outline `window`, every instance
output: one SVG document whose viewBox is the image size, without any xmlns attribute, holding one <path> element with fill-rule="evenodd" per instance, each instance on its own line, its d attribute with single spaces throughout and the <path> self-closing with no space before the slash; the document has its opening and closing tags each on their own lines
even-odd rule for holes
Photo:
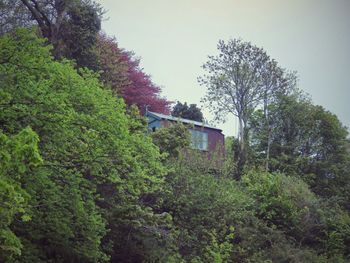
<svg viewBox="0 0 350 263">
<path fill-rule="evenodd" d="M 208 150 L 208 133 L 196 130 L 194 130 L 190 129 L 191 135 L 191 144 L 192 148 L 202 150 Z"/>
</svg>

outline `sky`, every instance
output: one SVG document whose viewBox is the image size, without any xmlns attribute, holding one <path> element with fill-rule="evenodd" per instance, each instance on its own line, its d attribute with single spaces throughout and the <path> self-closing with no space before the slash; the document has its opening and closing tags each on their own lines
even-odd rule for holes
<svg viewBox="0 0 350 263">
<path fill-rule="evenodd" d="M 314 103 L 323 106 L 328 110 L 337 115 L 343 124 L 350 128 L 350 107 L 348 102 L 350 98 L 350 0 L 157 0 L 99 0 L 106 12 L 102 28 L 108 35 L 116 37 L 120 47 L 134 51 L 137 56 L 141 58 L 141 65 L 146 73 L 151 75 L 153 82 L 162 88 L 162 93 L 168 100 L 195 103 L 201 107 L 200 99 L 205 95 L 206 87 L 198 85 L 197 78 L 204 73 L 201 67 L 207 60 L 208 55 L 217 55 L 217 43 L 221 39 L 226 41 L 233 38 L 240 38 L 262 48 L 284 68 L 298 72 L 299 87 L 311 95 Z M 232 116 L 228 116 L 228 122 L 215 124 L 222 129 L 225 135 L 237 135 L 237 123 Z M 206 118 L 212 120 L 209 110 L 204 108 L 203 111 Z"/>
</svg>

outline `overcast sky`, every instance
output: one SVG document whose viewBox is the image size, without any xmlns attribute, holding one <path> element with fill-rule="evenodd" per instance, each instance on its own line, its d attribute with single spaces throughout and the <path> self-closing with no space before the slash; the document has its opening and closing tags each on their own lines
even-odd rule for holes
<svg viewBox="0 0 350 263">
<path fill-rule="evenodd" d="M 173 101 L 177 101 L 200 104 L 200 98 L 205 94 L 205 87 L 199 86 L 197 79 L 203 72 L 200 66 L 207 60 L 207 56 L 217 54 L 216 46 L 219 39 L 241 38 L 265 49 L 270 56 L 278 61 L 282 67 L 299 72 L 299 87 L 311 95 L 315 104 L 319 104 L 337 115 L 346 126 L 350 127 L 350 108 L 348 103 L 350 95 L 350 0 L 189 0 L 100 0 L 101 4 L 107 11 L 101 28 L 109 35 L 115 36 L 120 46 L 133 51 L 141 58 L 141 64 L 145 72 L 151 75 L 153 82 L 162 87 L 162 95 Z M 227 124 L 218 124 L 224 131 L 225 135 L 234 135 L 237 128 L 237 124 L 230 115 Z M 210 115 L 204 110 L 206 116 L 210 121 Z"/>
</svg>

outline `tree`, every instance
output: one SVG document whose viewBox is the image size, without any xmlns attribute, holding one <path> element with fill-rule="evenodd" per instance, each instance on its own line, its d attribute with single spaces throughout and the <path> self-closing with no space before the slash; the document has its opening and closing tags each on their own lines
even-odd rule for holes
<svg viewBox="0 0 350 263">
<path fill-rule="evenodd" d="M 45 39 L 40 38 L 32 31 L 22 29 L 0 36 L 0 262 L 126 262 L 297 262 L 306 263 L 347 262 L 350 255 L 349 177 L 350 163 L 347 132 L 336 116 L 299 94 L 285 95 L 293 82 L 283 70 L 273 69 L 274 62 L 262 71 L 266 76 L 258 77 L 263 94 L 250 115 L 245 128 L 250 140 L 248 149 L 253 158 L 248 160 L 250 171 L 244 172 L 240 182 L 231 177 L 237 171 L 234 163 L 223 169 L 214 169 L 205 156 L 189 147 L 189 133 L 184 125 L 172 125 L 147 134 L 146 119 L 140 115 L 136 105 L 127 107 L 120 97 L 129 87 L 149 92 L 147 100 L 160 97 L 149 85 L 154 85 L 137 63 L 129 67 L 129 63 L 135 63 L 135 58 L 115 45 L 115 40 L 102 40 L 100 55 L 105 61 L 105 71 L 121 74 L 114 78 L 105 73 L 100 82 L 99 74 L 85 68 L 76 68 L 74 62 L 65 59 L 55 60 Z M 239 143 L 234 137 L 226 139 L 227 151 L 234 159 L 239 150 Z M 128 80 L 132 71 L 140 81 L 121 83 L 117 80 L 126 72 Z M 147 101 L 138 94 L 135 98 L 142 109 Z M 270 172 L 262 172 L 267 160 Z M 265 156 L 270 142 L 270 157 Z M 253 159 L 257 166 L 252 168 Z M 270 71 L 279 73 L 268 75 Z"/>
<path fill-rule="evenodd" d="M 0 12 L 5 14 L 0 21 L 2 26 L 1 32 L 4 33 L 19 27 L 30 27 L 37 24 L 41 34 L 45 38 L 53 45 L 53 56 L 58 59 L 64 57 L 71 59 L 75 59 L 78 67 L 87 67 L 97 70 L 97 59 L 94 50 L 97 34 L 100 29 L 101 19 L 103 12 L 99 4 L 93 1 L 87 0 L 75 0 L 71 1 L 65 0 L 13 0 L 15 1 L 2 0 L 0 3 Z"/>
<path fill-rule="evenodd" d="M 129 68 L 129 64 L 127 63 L 126 58 L 124 53 L 125 51 L 121 48 L 119 46 L 116 39 L 108 36 L 103 33 L 99 33 L 97 39 L 96 48 L 96 52 L 99 62 L 100 67 L 99 68 L 101 72 L 100 78 L 103 83 L 111 88 L 114 94 L 121 96 L 128 85 L 132 84 L 131 83 L 128 72 Z"/>
<path fill-rule="evenodd" d="M 30 14 L 27 9 L 20 0 L 0 0 L 0 35 L 2 35 L 8 32 L 12 31 L 16 28 L 21 27 L 29 27 L 34 25 L 36 23 L 31 20 Z"/>
<path fill-rule="evenodd" d="M 38 146 L 39 136 L 29 128 L 26 128 L 10 138 L 0 131 L 0 161 L 1 163 L 0 174 L 0 258 L 1 262 L 12 262 L 16 256 L 20 256 L 23 246 L 21 241 L 14 232 L 11 226 L 15 220 L 25 222 L 30 220 L 30 207 L 28 204 L 30 197 L 29 193 L 23 189 L 21 182 L 23 182 L 23 177 L 30 175 L 30 171 L 34 169 L 42 163 L 42 159 L 39 153 Z"/>
<path fill-rule="evenodd" d="M 157 131 L 151 133 L 152 140 L 159 148 L 161 153 L 167 154 L 168 159 L 172 160 L 178 158 L 181 152 L 189 148 L 190 144 L 190 134 L 187 127 L 181 123 L 173 125 L 166 127 L 160 129 L 155 130 Z"/>
<path fill-rule="evenodd" d="M 66 2 L 67 7 L 66 20 L 62 25 L 61 34 L 62 38 L 58 40 L 61 44 L 58 44 L 57 51 L 57 56 L 75 60 L 78 67 L 87 67 L 94 70 L 99 70 L 98 59 L 95 49 L 98 33 L 101 27 L 101 21 L 103 13 L 102 9 L 98 3 L 90 0 L 81 0 L 79 1 L 75 0 Z M 71 5 L 75 1 L 77 3 Z M 62 47 L 59 46 L 62 44 Z"/>
<path fill-rule="evenodd" d="M 166 170 L 161 161 L 161 156 L 158 149 L 140 126 L 137 120 L 126 114 L 124 102 L 109 91 L 103 88 L 95 73 L 85 69 L 78 72 L 69 60 L 55 61 L 50 54 L 50 46 L 44 46 L 45 40 L 37 37 L 34 33 L 20 30 L 10 35 L 5 35 L 0 38 L 0 85 L 0 120 L 2 132 L 9 138 L 13 138 L 29 125 L 38 136 L 26 136 L 29 142 L 23 139 L 10 150 L 2 144 L 0 152 L 11 158 L 9 162 L 19 166 L 20 170 L 28 171 L 25 176 L 19 176 L 14 169 L 8 177 L 30 195 L 22 201 L 14 202 L 5 221 L 0 221 L 14 234 L 19 242 L 12 242 L 22 254 L 15 258 L 16 262 L 105 262 L 111 260 L 117 263 L 126 258 L 132 262 L 153 261 L 165 261 L 173 253 L 172 230 L 169 217 L 164 213 L 160 216 L 156 209 L 160 201 L 156 199 L 148 199 L 147 196 L 160 191 Z M 42 158 L 42 164 L 35 168 L 26 170 L 26 164 L 31 161 L 31 153 L 39 139 L 38 147 Z M 20 219 L 22 206 L 27 199 L 30 221 Z M 11 191 L 6 191 L 0 193 L 0 200 L 4 197 L 11 200 Z M 18 186 L 13 193 L 18 196 L 22 194 Z M 6 168 L 1 157 L 0 170 Z M 12 213 L 16 213 L 16 220 L 11 220 Z M 1 144 L 5 136 L 1 135 Z"/>
<path fill-rule="evenodd" d="M 168 114 L 170 110 L 170 106 L 171 102 L 160 96 L 161 88 L 153 83 L 150 77 L 139 66 L 140 60 L 134 56 L 133 52 L 128 52 L 120 48 L 116 40 L 103 34 L 99 34 L 101 19 L 103 11 L 99 4 L 93 1 L 87 0 L 75 0 L 71 1 L 65 0 L 16 0 L 14 4 L 5 0 L 3 0 L 3 5 L 0 1 L 0 11 L 13 13 L 18 9 L 18 18 L 14 19 L 9 16 L 2 22 L 4 25 L 4 32 L 9 31 L 19 26 L 24 26 L 28 27 L 34 24 L 38 25 L 42 36 L 47 38 L 49 42 L 53 45 L 53 54 L 56 59 L 64 58 L 73 59 L 77 62 L 77 67 L 87 67 L 96 71 L 101 71 L 101 80 L 112 89 L 117 96 L 123 97 L 128 106 L 136 104 L 143 115 L 147 106 L 154 111 Z"/>
<path fill-rule="evenodd" d="M 178 101 L 176 105 L 174 106 L 172 111 L 171 114 L 172 116 L 179 117 L 196 121 L 201 122 L 203 122 L 203 115 L 201 111 L 197 106 L 196 104 L 191 104 L 188 106 L 186 102 L 183 105 L 182 103 Z"/>
<path fill-rule="evenodd" d="M 168 114 L 169 112 L 171 102 L 160 96 L 161 88 L 153 83 L 150 76 L 145 73 L 139 65 L 140 61 L 133 53 L 120 48 L 115 38 L 108 37 L 104 34 L 99 34 L 96 50 L 100 65 L 101 77 L 102 82 L 109 86 L 112 90 L 114 94 L 123 98 L 128 106 L 135 105 L 139 108 L 141 114 L 145 114 L 147 105 L 150 110 L 157 112 Z"/>
<path fill-rule="evenodd" d="M 246 160 L 246 148 L 248 132 L 248 122 L 253 111 L 259 106 L 266 104 L 270 101 L 270 97 L 278 91 L 282 92 L 287 88 L 284 84 L 289 82 L 284 80 L 284 71 L 278 67 L 276 63 L 270 59 L 263 49 L 257 47 L 248 42 L 234 39 L 227 42 L 219 41 L 218 49 L 221 53 L 217 56 L 209 56 L 208 62 L 202 66 L 208 73 L 199 78 L 199 84 L 207 86 L 207 92 L 203 100 L 211 109 L 217 120 L 224 120 L 227 114 L 232 114 L 238 118 L 239 124 L 239 131 L 240 151 L 239 162 L 241 168 Z"/>
<path fill-rule="evenodd" d="M 165 98 L 160 97 L 161 88 L 153 83 L 150 76 L 143 72 L 143 69 L 139 67 L 140 59 L 135 58 L 135 55 L 131 52 L 123 51 L 123 60 L 128 66 L 128 76 L 129 82 L 122 91 L 121 94 L 124 99 L 126 104 L 130 106 L 134 104 L 138 107 L 141 113 L 144 114 L 147 106 L 149 110 L 160 113 L 169 114 L 170 110 L 170 104 L 172 103 Z"/>
<path fill-rule="evenodd" d="M 266 151 L 265 162 L 265 171 L 268 172 L 269 170 L 270 153 L 271 139 L 271 120 L 269 112 L 269 105 L 275 102 L 279 96 L 287 95 L 294 91 L 296 91 L 295 87 L 297 81 L 296 72 L 287 72 L 278 66 L 277 62 L 273 59 L 267 62 L 267 66 L 263 69 L 261 77 L 262 77 L 262 85 L 264 86 L 263 105 L 263 112 L 265 120 L 264 126 L 266 133 L 266 146 L 265 153 Z"/>
<path fill-rule="evenodd" d="M 348 133 L 336 116 L 323 108 L 323 107 L 312 104 L 311 100 L 300 94 L 285 96 L 280 96 L 269 106 L 270 122 L 270 132 L 271 163 L 270 167 L 271 171 L 280 171 L 292 175 L 301 176 L 317 194 L 327 197 L 340 194 L 342 188 L 348 186 L 349 175 L 348 171 L 349 155 L 346 150 L 346 138 Z M 254 114 L 250 124 L 251 128 L 252 146 L 257 154 L 252 157 L 257 161 L 266 148 L 266 140 L 267 134 L 264 128 L 265 118 L 262 111 L 258 110 Z"/>
<path fill-rule="evenodd" d="M 251 214 L 248 208 L 252 201 L 249 196 L 242 191 L 234 180 L 213 175 L 207 159 L 199 154 L 194 152 L 189 152 L 185 153 L 181 153 L 170 161 L 171 172 L 166 177 L 166 183 L 167 189 L 163 206 L 163 211 L 169 211 L 173 217 L 174 225 L 181 230 L 177 241 L 181 255 L 187 262 L 238 262 L 239 257 L 235 258 L 238 245 L 237 242 L 233 241 L 233 237 L 240 236 L 236 229 L 241 229 L 241 222 L 246 222 Z"/>
<path fill-rule="evenodd" d="M 283 262 L 282 258 L 287 256 L 291 262 L 342 262 L 349 253 L 347 246 L 349 240 L 348 233 L 350 233 L 350 218 L 348 214 L 337 206 L 333 201 L 328 202 L 311 192 L 307 184 L 299 178 L 284 175 L 277 173 L 265 173 L 252 171 L 242 177 L 242 182 L 249 196 L 255 199 L 255 204 L 257 217 L 268 224 L 276 231 L 282 231 L 291 246 L 286 256 L 280 253 L 270 253 L 269 258 L 274 262 Z M 283 249 L 284 243 L 278 245 L 277 251 Z"/>
</svg>

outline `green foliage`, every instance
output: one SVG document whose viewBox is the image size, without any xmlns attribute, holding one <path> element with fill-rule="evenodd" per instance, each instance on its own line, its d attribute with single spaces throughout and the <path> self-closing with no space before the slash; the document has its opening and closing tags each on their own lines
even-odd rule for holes
<svg viewBox="0 0 350 263">
<path fill-rule="evenodd" d="M 69 59 L 74 59 L 79 67 L 87 67 L 95 70 L 99 69 L 98 61 L 98 57 L 96 53 L 95 48 L 97 41 L 97 35 L 101 27 L 101 18 L 102 14 L 101 7 L 97 3 L 90 0 L 84 0 L 80 1 L 67 1 L 67 13 L 65 22 L 62 25 L 60 37 L 60 43 L 56 49 L 61 53 L 59 55 Z"/>
<path fill-rule="evenodd" d="M 258 173 L 251 172 L 242 178 L 242 182 L 246 185 L 247 189 L 258 201 L 258 217 L 268 222 L 277 226 L 287 233 L 292 234 L 298 239 L 302 239 L 307 240 L 307 233 L 312 232 L 313 228 L 318 216 L 316 212 L 317 203 L 317 199 L 313 193 L 309 190 L 307 185 L 297 178 L 289 177 L 280 174 Z"/>
<path fill-rule="evenodd" d="M 176 105 L 174 106 L 172 111 L 171 114 L 172 116 L 179 117 L 196 121 L 201 122 L 203 122 L 203 115 L 201 111 L 197 106 L 196 104 L 191 104 L 188 106 L 186 102 L 183 105 L 182 103 L 178 101 Z"/>
<path fill-rule="evenodd" d="M 341 189 L 349 189 L 349 155 L 345 149 L 347 132 L 335 115 L 327 111 L 323 107 L 313 105 L 309 100 L 296 94 L 292 96 L 280 96 L 275 104 L 270 105 L 269 112 L 271 118 L 270 129 L 270 154 L 269 167 L 270 171 L 277 171 L 300 177 L 309 184 L 314 192 L 325 197 L 342 194 Z M 267 147 L 267 134 L 264 126 L 265 120 L 262 112 L 257 110 L 251 123 L 252 131 L 252 146 L 254 151 L 251 158 L 251 162 L 261 166 L 264 161 Z"/>
<path fill-rule="evenodd" d="M 225 137 L 225 154 L 224 169 L 224 173 L 227 177 L 234 178 L 239 178 L 240 175 L 239 175 L 238 171 L 237 166 L 239 151 L 239 140 L 232 136 L 228 136 L 230 137 Z"/>
<path fill-rule="evenodd" d="M 30 171 L 34 169 L 42 163 L 37 144 L 39 140 L 37 134 L 29 128 L 25 128 L 16 135 L 10 138 L 1 132 L 0 133 L 0 220 L 0 260 L 9 262 L 13 261 L 15 256 L 20 256 L 23 246 L 20 240 L 10 228 L 14 220 L 25 222 L 31 220 L 28 202 L 30 195 L 22 188 L 21 183 L 23 177 L 30 176 Z"/>
<path fill-rule="evenodd" d="M 224 262 L 229 262 L 228 258 L 232 257 L 233 249 L 233 235 L 234 227 L 244 221 L 244 218 L 249 217 L 249 207 L 252 202 L 252 200 L 240 190 L 236 182 L 232 180 L 223 178 L 217 178 L 211 174 L 212 171 L 206 163 L 204 158 L 194 152 L 188 152 L 180 155 L 176 161 L 171 163 L 172 172 L 168 174 L 166 182 L 169 187 L 165 200 L 163 209 L 171 214 L 175 225 L 180 230 L 178 243 L 181 255 L 188 261 L 198 262 L 200 259 L 204 262 L 214 262 L 215 259 Z"/>
<path fill-rule="evenodd" d="M 295 251 L 293 256 L 292 252 L 286 255 L 298 258 L 302 256 L 302 260 L 295 262 L 316 262 L 321 259 L 316 256 L 311 256 L 315 251 L 330 262 L 334 262 L 335 258 L 344 259 L 349 253 L 346 245 L 349 244 L 348 233 L 350 225 L 348 213 L 342 210 L 338 207 L 319 199 L 315 194 L 311 192 L 306 183 L 299 179 L 294 177 L 290 177 L 280 174 L 276 174 L 251 172 L 242 178 L 242 182 L 245 186 L 248 192 L 256 201 L 257 212 L 257 217 L 267 223 L 271 228 L 283 232 L 288 241 L 283 242 L 289 244 Z M 297 246 L 303 248 L 303 251 L 295 250 Z"/>
<path fill-rule="evenodd" d="M 296 78 L 294 73 L 289 73 L 282 69 L 275 60 L 271 59 L 263 49 L 254 45 L 249 42 L 245 42 L 240 39 L 232 39 L 228 41 L 219 40 L 217 47 L 219 54 L 215 56 L 209 56 L 207 62 L 202 66 L 205 71 L 204 75 L 198 78 L 199 83 L 207 87 L 206 95 L 201 100 L 207 105 L 214 115 L 216 120 L 225 121 L 230 113 L 238 119 L 239 146 L 238 157 L 238 175 L 242 175 L 247 158 L 247 148 L 249 144 L 249 123 L 255 110 L 263 107 L 265 120 L 269 119 L 267 107 L 275 98 L 277 94 L 288 94 L 294 87 Z"/>
<path fill-rule="evenodd" d="M 218 263 L 227 262 L 230 258 L 231 254 L 233 250 L 234 227 L 230 227 L 229 230 L 230 230 L 229 234 L 226 235 L 223 242 L 222 243 L 218 243 L 217 236 L 216 232 L 211 233 L 211 244 L 206 247 L 206 251 L 203 256 L 205 262 L 213 262 Z"/>
<path fill-rule="evenodd" d="M 33 33 L 25 30 L 19 30 L 0 38 L 0 229 L 0 262 L 209 262 L 298 262 L 325 263 L 348 262 L 350 255 L 349 179 L 350 163 L 346 130 L 335 116 L 321 107 L 312 105 L 309 100 L 291 96 L 276 96 L 274 101 L 268 101 L 265 111 L 255 111 L 249 120 L 251 141 L 245 150 L 251 156 L 244 170 L 239 170 L 240 143 L 234 138 L 226 138 L 226 160 L 222 168 L 216 160 L 208 160 L 207 155 L 189 148 L 190 140 L 188 128 L 181 124 L 172 125 L 148 134 L 145 121 L 136 107 L 125 108 L 125 104 L 98 81 L 99 75 L 86 69 L 75 70 L 74 63 L 66 60 L 56 61 L 51 56 L 50 47 Z M 75 10 L 77 23 L 87 24 L 85 20 L 79 20 L 79 14 L 94 20 L 94 14 L 87 10 Z M 261 172 L 267 161 L 273 173 Z M 120 78 L 105 79 L 118 87 Z M 77 35 L 77 39 L 84 39 L 83 35 Z M 113 65 L 109 60 L 105 67 Z M 108 52 L 100 58 L 109 56 Z"/>
<path fill-rule="evenodd" d="M 0 60 L 1 83 L 0 120 L 4 134 L 15 134 L 30 125 L 40 138 L 39 146 L 43 161 L 42 165 L 21 179 L 21 184 L 28 195 L 28 203 L 32 209 L 27 213 L 32 220 L 25 222 L 29 217 L 24 217 L 22 221 L 15 221 L 9 228 L 17 236 L 23 247 L 19 262 L 68 262 L 102 262 L 110 260 L 118 261 L 120 255 L 131 260 L 146 260 L 155 256 L 156 248 L 146 253 L 149 236 L 156 240 L 155 245 L 161 245 L 155 237 L 165 228 L 171 234 L 171 228 L 167 227 L 169 220 L 156 214 L 157 200 L 148 200 L 147 195 L 160 191 L 166 169 L 160 164 L 161 156 L 157 148 L 143 132 L 136 120 L 125 113 L 123 102 L 113 97 L 111 93 L 102 88 L 94 73 L 83 70 L 78 74 L 69 61 L 55 62 L 50 55 L 50 47 L 44 47 L 44 40 L 38 39 L 34 34 L 20 30 L 12 36 L 6 35 L 0 39 L 1 61 Z M 162 247 L 164 256 L 176 253 L 163 244 Z M 13 198 L 20 193 L 16 190 Z M 19 172 L 25 169 L 18 166 Z M 129 236 L 129 242 L 124 241 Z"/>
<path fill-rule="evenodd" d="M 181 152 L 188 148 L 190 144 L 190 134 L 187 127 L 181 123 L 173 125 L 169 125 L 169 127 L 164 128 L 156 130 L 155 132 L 151 133 L 152 140 L 159 148 L 161 153 L 165 153 L 169 158 L 177 158 Z"/>
<path fill-rule="evenodd" d="M 98 3 L 90 0 L 17 0 L 0 0 L 0 12 L 2 16 L 0 23 L 2 27 L 0 33 L 13 32 L 18 28 L 29 28 L 37 25 L 38 33 L 40 29 L 41 35 L 47 39 L 49 43 L 53 46 L 52 53 L 57 59 L 65 58 L 74 59 L 78 67 L 86 67 L 96 70 L 98 69 L 98 59 L 95 51 L 95 47 L 97 39 L 97 34 L 100 30 L 103 11 Z"/>
</svg>

